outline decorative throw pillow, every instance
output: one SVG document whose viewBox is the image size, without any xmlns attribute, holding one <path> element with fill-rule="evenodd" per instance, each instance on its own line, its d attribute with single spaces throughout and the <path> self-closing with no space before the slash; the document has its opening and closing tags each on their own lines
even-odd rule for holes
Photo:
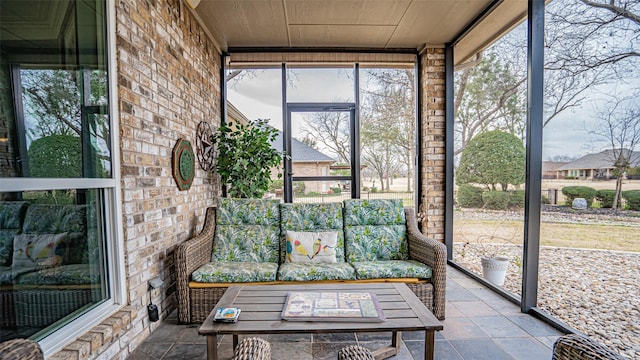
<svg viewBox="0 0 640 360">
<path fill-rule="evenodd" d="M 337 244 L 338 232 L 334 231 L 316 232 L 297 232 L 287 230 L 286 235 L 286 257 L 285 262 L 292 263 L 336 263 L 336 254 L 335 249 Z"/>
<path fill-rule="evenodd" d="M 69 238 L 68 233 L 62 233 L 58 234 L 19 234 L 14 237 L 14 246 L 12 267 L 30 267 L 45 266 L 48 264 L 58 264 L 62 262 L 66 254 L 67 244 Z"/>
</svg>

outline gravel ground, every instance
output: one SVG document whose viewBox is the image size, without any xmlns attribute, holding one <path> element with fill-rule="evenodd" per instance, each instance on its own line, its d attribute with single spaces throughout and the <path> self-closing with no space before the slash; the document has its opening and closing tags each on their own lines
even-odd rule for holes
<svg viewBox="0 0 640 360">
<path fill-rule="evenodd" d="M 640 252 L 625 252 L 547 247 L 541 247 L 540 252 L 538 306 L 570 326 L 606 344 L 628 358 L 640 360 Z M 464 246 L 457 242 L 454 246 L 454 260 L 481 275 L 481 270 L 479 258 L 483 250 L 495 251 L 512 259 L 503 288 L 520 296 L 522 246 L 511 245 L 471 244 Z M 595 210 L 584 212 L 576 212 L 566 208 L 546 210 L 542 215 L 542 221 L 567 222 L 581 222 L 638 226 L 640 231 L 640 215 L 637 211 L 614 215 L 606 210 Z M 506 215 L 502 212 L 466 211 L 456 212 L 456 218 L 475 219 L 483 219 L 512 217 L 516 219 L 522 219 L 522 213 L 510 213 Z"/>
</svg>

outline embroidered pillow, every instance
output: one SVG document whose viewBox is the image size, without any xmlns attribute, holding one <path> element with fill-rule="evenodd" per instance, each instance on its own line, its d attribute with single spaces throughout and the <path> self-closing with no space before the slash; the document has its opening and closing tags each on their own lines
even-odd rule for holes
<svg viewBox="0 0 640 360">
<path fill-rule="evenodd" d="M 336 252 L 335 250 L 337 242 L 338 232 L 334 231 L 314 232 L 297 232 L 286 230 L 286 255 L 285 262 L 292 263 L 336 263 Z"/>
<path fill-rule="evenodd" d="M 12 267 L 32 267 L 62 263 L 66 254 L 69 237 L 68 233 L 61 233 L 59 234 L 19 234 L 14 237 L 14 246 Z"/>
</svg>

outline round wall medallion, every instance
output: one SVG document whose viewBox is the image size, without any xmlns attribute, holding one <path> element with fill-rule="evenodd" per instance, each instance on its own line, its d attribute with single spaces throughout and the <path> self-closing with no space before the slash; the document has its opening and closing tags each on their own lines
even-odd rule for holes
<svg viewBox="0 0 640 360">
<path fill-rule="evenodd" d="M 174 148 L 172 154 L 172 168 L 173 176 L 180 190 L 188 190 L 192 184 L 195 173 L 195 156 L 190 142 L 185 139 L 179 139 Z"/>
<path fill-rule="evenodd" d="M 212 129 L 209 123 L 203 121 L 198 124 L 196 135 L 196 146 L 197 156 L 200 166 L 203 170 L 208 171 L 212 169 L 214 156 L 214 147 L 212 143 L 211 138 L 213 134 Z"/>
</svg>

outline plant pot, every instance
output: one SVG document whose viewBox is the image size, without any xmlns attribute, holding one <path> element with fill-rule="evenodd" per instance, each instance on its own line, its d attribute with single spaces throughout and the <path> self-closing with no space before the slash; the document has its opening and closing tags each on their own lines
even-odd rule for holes
<svg viewBox="0 0 640 360">
<path fill-rule="evenodd" d="M 500 286 L 504 285 L 504 281 L 509 263 L 509 261 L 507 258 L 498 256 L 491 258 L 485 257 L 481 257 L 481 261 L 483 273 L 483 277 L 490 282 Z"/>
</svg>

